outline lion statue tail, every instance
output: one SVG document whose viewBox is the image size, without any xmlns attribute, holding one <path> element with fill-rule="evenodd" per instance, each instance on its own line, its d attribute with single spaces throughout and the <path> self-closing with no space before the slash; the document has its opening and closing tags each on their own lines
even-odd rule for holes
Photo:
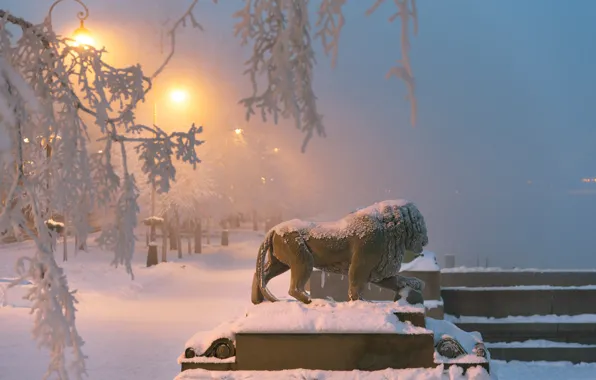
<svg viewBox="0 0 596 380">
<path fill-rule="evenodd" d="M 267 253 L 272 252 L 273 248 L 273 238 L 275 233 L 272 229 L 266 236 L 259 249 L 256 265 L 256 272 L 253 279 L 252 292 L 252 304 L 260 304 L 265 299 L 271 302 L 275 302 L 279 300 L 268 290 L 265 282 L 264 273 L 265 262 Z"/>
</svg>

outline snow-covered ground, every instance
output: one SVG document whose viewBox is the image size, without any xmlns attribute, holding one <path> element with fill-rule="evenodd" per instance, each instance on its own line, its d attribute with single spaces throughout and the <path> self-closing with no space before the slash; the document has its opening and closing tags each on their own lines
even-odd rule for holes
<svg viewBox="0 0 596 380">
<path fill-rule="evenodd" d="M 72 253 L 72 240 L 70 244 L 71 260 L 63 264 L 71 287 L 78 290 L 79 301 L 77 319 L 79 331 L 85 340 L 84 352 L 89 356 L 87 363 L 90 380 L 174 379 L 179 373 L 178 357 L 183 350 L 185 342 L 198 331 L 210 329 L 242 313 L 250 306 L 250 289 L 257 250 L 263 235 L 248 231 L 230 231 L 230 247 L 206 246 L 202 255 L 184 255 L 183 259 L 176 259 L 176 251 L 169 254 L 171 261 L 151 268 L 145 268 L 146 249 L 142 243 L 138 244 L 134 262 L 136 280 L 132 281 L 122 268 L 114 268 L 109 265 L 112 255 L 100 250 L 91 242 L 89 252 L 81 252 L 75 257 Z M 24 303 L 17 303 L 17 307 L 10 306 L 0 307 L 0 380 L 41 379 L 47 365 L 48 355 L 38 349 L 30 337 L 32 319 Z M 493 361 L 494 372 L 502 379 L 595 379 L 596 365 L 573 365 L 565 363 L 506 363 Z M 414 379 L 438 379 L 442 377 L 431 371 L 414 370 L 407 372 L 379 373 L 376 378 L 371 374 L 332 374 L 319 372 L 291 371 L 281 377 L 277 374 L 254 374 L 238 373 L 229 379 L 257 378 L 268 379 L 346 379 L 351 377 L 371 380 L 385 378 Z M 14 265 L 16 258 L 33 250 L 32 242 L 0 246 L 0 278 L 14 277 Z M 287 294 L 288 276 L 283 275 L 273 281 L 269 289 L 279 296 Z M 211 379 L 224 378 L 225 373 L 209 373 L 202 371 L 192 371 L 180 378 L 187 379 Z M 467 378 L 483 379 L 470 373 Z M 12 297 L 8 297 L 9 305 L 14 303 Z M 62 247 L 57 247 L 61 257 Z"/>
</svg>

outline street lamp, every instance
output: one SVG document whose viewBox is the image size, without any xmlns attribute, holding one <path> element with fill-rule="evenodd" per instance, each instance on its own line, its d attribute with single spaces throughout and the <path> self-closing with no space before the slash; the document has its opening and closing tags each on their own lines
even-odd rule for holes
<svg viewBox="0 0 596 380">
<path fill-rule="evenodd" d="M 175 103 L 182 103 L 186 100 L 188 96 L 187 92 L 182 89 L 175 89 L 170 92 L 170 99 Z"/>
<path fill-rule="evenodd" d="M 241 135 L 243 133 L 243 129 L 239 128 L 236 128 L 234 131 L 236 135 Z"/>
<path fill-rule="evenodd" d="M 89 10 L 85 4 L 80 0 L 72 0 L 74 1 L 82 6 L 84 10 L 77 13 L 77 16 L 80 21 L 80 26 L 75 30 L 73 34 L 73 38 L 75 41 L 75 46 L 83 45 L 93 46 L 95 42 L 92 36 L 90 31 L 84 26 L 84 21 L 88 18 L 89 14 Z M 55 7 L 64 0 L 56 0 L 52 5 L 49 10 L 48 16 L 51 26 L 52 24 L 52 13 Z"/>
<path fill-rule="evenodd" d="M 169 97 L 172 102 L 179 104 L 186 102 L 189 96 L 187 91 L 183 89 L 179 88 L 172 89 L 169 94 Z M 156 185 L 153 181 L 151 191 L 151 216 L 156 216 Z M 153 112 L 153 125 L 158 126 L 157 111 L 158 106 L 157 101 L 154 97 Z M 155 227 L 152 224 L 150 234 L 150 240 L 154 241 L 156 237 Z"/>
</svg>

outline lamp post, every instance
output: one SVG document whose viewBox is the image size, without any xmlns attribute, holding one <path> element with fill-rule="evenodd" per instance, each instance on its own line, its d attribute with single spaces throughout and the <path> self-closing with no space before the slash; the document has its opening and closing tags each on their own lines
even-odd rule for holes
<svg viewBox="0 0 596 380">
<path fill-rule="evenodd" d="M 84 21 L 88 18 L 89 14 L 89 9 L 83 1 L 79 0 L 72 0 L 79 4 L 83 7 L 83 11 L 79 11 L 77 14 L 80 24 L 78 28 L 73 32 L 73 38 L 75 41 L 76 46 L 81 45 L 87 45 L 92 46 L 95 42 L 89 30 L 85 28 Z M 52 20 L 52 13 L 55 7 L 64 0 L 56 0 L 51 6 L 49 10 L 48 17 L 50 24 L 53 29 Z"/>
</svg>

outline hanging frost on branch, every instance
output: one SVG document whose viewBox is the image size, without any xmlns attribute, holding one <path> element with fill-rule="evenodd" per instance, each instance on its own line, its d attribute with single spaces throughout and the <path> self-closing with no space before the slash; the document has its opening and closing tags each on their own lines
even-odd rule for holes
<svg viewBox="0 0 596 380">
<path fill-rule="evenodd" d="M 27 278 L 33 285 L 27 297 L 32 303 L 31 311 L 35 320 L 33 335 L 39 345 L 50 350 L 50 363 L 45 377 L 55 376 L 60 379 L 81 378 L 86 372 L 83 343 L 75 324 L 75 291 L 70 291 L 66 276 L 55 260 L 54 249 L 62 224 L 48 222 L 59 215 L 73 235 L 84 241 L 89 230 L 88 215 L 94 207 L 115 206 L 113 224 L 102 231 L 98 242 L 114 252 L 113 266 L 123 265 L 129 274 L 133 274 L 131 262 L 135 244 L 134 229 L 137 223 L 138 191 L 134 174 L 128 166 L 127 146 L 132 145 L 139 155 L 144 175 L 156 181 L 162 190 L 167 191 L 175 177 L 171 160 L 176 159 L 194 166 L 199 162 L 195 149 L 201 142 L 197 138 L 202 129 L 193 126 L 186 132 L 166 133 L 158 127 L 138 124 L 135 119 L 136 106 L 151 88 L 151 80 L 163 69 L 174 53 L 176 29 L 189 20 L 193 26 L 199 26 L 192 14 L 196 0 L 169 32 L 172 41 L 170 54 L 155 74 L 146 78 L 138 65 L 125 68 L 116 68 L 106 63 L 103 58 L 105 51 L 87 47 L 73 47 L 69 40 L 55 36 L 48 20 L 38 26 L 0 9 L 0 176 L 0 234 L 26 235 L 33 240 L 37 249 L 33 256 L 21 258 L 16 267 L 19 277 L 15 283 Z M 8 24 L 19 26 L 18 35 L 11 35 Z M 92 148 L 92 135 L 102 145 L 101 149 Z M 121 155 L 119 162 L 113 161 L 112 152 L 117 149 Z M 71 359 L 68 367 L 66 358 L 68 349 Z"/>
<path fill-rule="evenodd" d="M 239 101 L 246 109 L 247 120 L 258 111 L 265 122 L 270 115 L 277 124 L 279 116 L 293 118 L 297 128 L 306 134 L 302 147 L 303 153 L 315 132 L 324 138 L 325 132 L 321 114 L 317 111 L 317 98 L 313 89 L 313 69 L 316 62 L 311 40 L 311 26 L 308 12 L 309 0 L 244 0 L 244 7 L 234 14 L 238 21 L 235 26 L 235 35 L 240 37 L 243 45 L 252 45 L 252 54 L 245 63 L 246 69 L 244 73 L 250 78 L 253 90 L 252 95 Z M 411 123 L 415 126 L 417 108 L 416 104 L 414 79 L 410 61 L 409 25 L 411 17 L 414 22 L 414 33 L 417 33 L 417 16 L 415 0 L 393 0 L 399 11 L 389 18 L 390 23 L 399 18 L 401 22 L 401 61 L 387 73 L 387 77 L 395 76 L 405 81 L 408 91 L 407 97 L 411 105 Z M 336 66 L 341 31 L 346 23 L 342 8 L 347 4 L 347 0 L 321 0 L 317 13 L 316 31 L 314 37 L 320 39 L 326 54 L 332 56 L 332 67 Z M 386 0 L 377 0 L 367 12 L 367 16 L 372 13 Z"/>
<path fill-rule="evenodd" d="M 310 34 L 311 29 L 308 11 L 308 0 L 246 0 L 244 8 L 233 15 L 240 19 L 235 26 L 235 35 L 240 36 L 243 45 L 252 43 L 252 55 L 246 63 L 247 68 L 245 72 L 249 77 L 253 88 L 252 95 L 239 101 L 247 108 L 246 118 L 250 118 L 258 109 L 264 121 L 269 114 L 277 124 L 280 115 L 285 118 L 293 117 L 296 127 L 306 133 L 302 148 L 303 152 L 315 132 L 320 136 L 325 136 L 322 117 L 317 110 L 317 99 L 313 90 L 313 71 L 315 60 Z M 258 81 L 263 74 L 266 79 L 266 88 L 260 91 Z"/>
<path fill-rule="evenodd" d="M 407 99 L 410 103 L 411 107 L 411 124 L 415 126 L 417 118 L 417 101 L 415 95 L 415 82 L 413 74 L 409 52 L 411 47 L 409 39 L 410 18 L 413 22 L 413 31 L 416 36 L 418 29 L 418 20 L 417 15 L 416 0 L 393 0 L 398 9 L 397 12 L 390 16 L 389 21 L 392 22 L 399 18 L 401 25 L 401 59 L 397 61 L 397 65 L 391 68 L 386 75 L 387 78 L 394 76 L 405 82 L 408 92 Z M 386 0 L 376 0 L 375 4 L 367 11 L 367 15 L 372 14 Z"/>
</svg>

